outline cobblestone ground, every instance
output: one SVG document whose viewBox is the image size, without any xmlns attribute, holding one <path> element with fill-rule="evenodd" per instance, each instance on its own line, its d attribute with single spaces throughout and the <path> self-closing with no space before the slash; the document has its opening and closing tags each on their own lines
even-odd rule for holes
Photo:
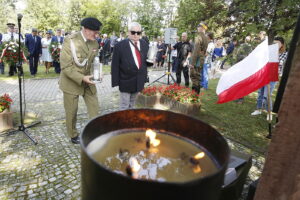
<svg viewBox="0 0 300 200">
<path fill-rule="evenodd" d="M 26 107 L 26 111 L 36 113 L 39 119 L 43 123 L 29 129 L 30 135 L 39 142 L 35 146 L 21 131 L 10 135 L 4 134 L 0 134 L 0 199 L 79 199 L 81 195 L 80 170 L 80 146 L 72 144 L 66 134 L 64 118 L 64 111 L 62 101 L 62 94 L 58 88 L 57 79 L 31 79 L 25 81 Z M 97 85 L 101 114 L 109 113 L 118 109 L 118 92 L 117 88 L 111 88 L 110 79 L 110 75 L 106 75 L 102 83 Z M 12 109 L 16 112 L 19 110 L 18 105 L 19 94 L 17 81 L 11 81 L 9 82 L 0 82 L 0 94 L 9 93 L 15 101 Z M 254 155 L 253 166 L 249 175 L 248 182 L 245 188 L 242 199 L 245 199 L 247 187 L 251 180 L 255 180 L 260 174 L 264 160 L 260 155 Z M 78 118 L 77 129 L 81 131 L 87 121 L 86 109 L 82 98 L 79 103 Z M 250 150 L 229 140 L 230 146 L 234 149 L 248 153 Z M 163 74 L 161 71 L 150 72 L 150 82 L 155 80 Z M 161 79 L 161 81 L 166 81 L 166 79 Z"/>
</svg>

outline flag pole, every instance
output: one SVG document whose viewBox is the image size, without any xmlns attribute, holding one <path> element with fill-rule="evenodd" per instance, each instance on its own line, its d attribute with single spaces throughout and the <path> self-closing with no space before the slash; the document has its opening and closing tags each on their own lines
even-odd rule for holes
<svg viewBox="0 0 300 200">
<path fill-rule="evenodd" d="M 272 98 L 271 100 L 270 82 L 267 86 L 267 91 L 268 95 L 267 99 L 268 103 L 267 101 L 268 105 L 268 114 L 267 112 L 268 120 L 269 133 L 266 137 L 266 138 L 271 139 L 272 135 L 272 128 L 271 124 L 272 118 L 271 108 L 271 104 Z"/>
</svg>

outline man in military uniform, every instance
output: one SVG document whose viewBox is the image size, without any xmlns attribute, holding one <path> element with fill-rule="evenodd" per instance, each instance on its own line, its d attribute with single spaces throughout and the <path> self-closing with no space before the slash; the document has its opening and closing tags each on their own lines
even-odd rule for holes
<svg viewBox="0 0 300 200">
<path fill-rule="evenodd" d="M 197 26 L 198 34 L 198 35 L 195 40 L 195 44 L 194 49 L 192 53 L 190 65 L 190 76 L 192 83 L 192 89 L 199 94 L 200 92 L 200 82 L 202 78 L 201 77 L 201 73 L 200 73 L 203 67 L 206 51 L 208 44 L 208 40 L 206 36 L 205 37 L 205 32 L 207 29 L 207 25 L 203 22 L 202 22 Z"/>
<path fill-rule="evenodd" d="M 98 115 L 99 108 L 95 84 L 90 80 L 92 76 L 91 71 L 92 64 L 95 57 L 98 53 L 98 48 L 99 46 L 96 40 L 96 35 L 99 31 L 102 22 L 95 18 L 86 18 L 81 21 L 82 30 L 65 38 L 65 39 L 60 57 L 61 65 L 61 71 L 59 83 L 59 88 L 63 91 L 64 105 L 66 116 L 66 120 L 67 132 L 73 143 L 78 144 L 79 142 L 78 134 L 76 127 L 78 104 L 79 95 L 81 95 L 83 98 L 87 107 L 89 118 L 92 118 Z"/>
</svg>

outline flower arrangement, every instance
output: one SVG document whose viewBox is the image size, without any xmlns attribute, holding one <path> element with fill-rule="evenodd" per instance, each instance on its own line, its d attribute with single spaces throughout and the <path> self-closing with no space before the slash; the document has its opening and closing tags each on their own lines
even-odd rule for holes
<svg viewBox="0 0 300 200">
<path fill-rule="evenodd" d="M 0 47 L 0 51 L 1 53 L 0 62 L 4 61 L 5 62 L 11 64 L 9 65 L 17 63 L 19 60 L 18 53 L 19 49 L 18 51 L 19 46 L 17 42 L 11 41 L 7 41 L 9 42 L 3 42 Z M 21 44 L 21 53 L 20 51 L 21 56 L 21 60 L 26 61 L 26 56 L 24 55 L 28 55 L 28 51 L 25 47 L 24 44 Z"/>
<path fill-rule="evenodd" d="M 51 42 L 49 46 L 49 51 L 51 54 L 53 61 L 58 62 L 60 62 L 60 56 L 61 48 L 61 44 L 58 42 Z"/>
<path fill-rule="evenodd" d="M 8 94 L 3 94 L 5 95 L 0 96 L 0 112 L 1 114 L 4 110 L 8 109 L 8 111 L 12 102 L 12 100 Z"/>
<path fill-rule="evenodd" d="M 178 84 L 174 84 L 172 85 L 167 85 L 169 86 L 164 85 L 156 86 L 150 86 L 143 89 L 141 93 L 146 96 L 151 96 L 159 94 L 163 95 L 182 103 L 189 103 L 193 104 L 197 103 L 201 103 L 200 96 L 204 94 L 202 92 L 200 95 L 198 94 L 193 90 L 184 86 L 176 85 Z"/>
</svg>

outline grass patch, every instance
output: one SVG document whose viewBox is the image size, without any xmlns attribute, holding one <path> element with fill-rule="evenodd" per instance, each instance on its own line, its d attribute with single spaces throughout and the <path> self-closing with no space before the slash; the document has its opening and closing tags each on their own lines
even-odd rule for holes
<svg viewBox="0 0 300 200">
<path fill-rule="evenodd" d="M 209 85 L 209 89 L 205 91 L 202 97 L 202 103 L 201 112 L 198 117 L 203 121 L 209 124 L 219 131 L 222 135 L 233 140 L 242 144 L 250 148 L 254 151 L 261 153 L 265 152 L 266 148 L 270 141 L 264 137 L 268 134 L 268 123 L 266 120 L 266 114 L 255 116 L 251 116 L 251 112 L 255 110 L 256 106 L 256 102 L 257 92 L 252 93 L 245 97 L 243 104 L 238 104 L 234 102 L 230 102 L 222 104 L 216 104 L 218 98 L 215 91 L 217 86 L 218 80 L 210 80 Z M 274 119 L 272 123 L 276 123 Z"/>
<path fill-rule="evenodd" d="M 43 65 L 39 65 L 38 67 L 38 71 L 35 77 L 33 77 L 37 79 L 50 78 L 55 78 L 59 77 L 59 74 L 56 74 L 54 70 L 54 67 L 51 67 L 48 74 L 45 73 L 45 66 Z M 10 80 L 14 80 L 18 78 L 17 75 L 11 76 L 12 77 L 7 77 L 9 69 L 9 68 L 8 64 L 5 64 L 5 74 L 0 74 L 0 81 Z M 24 74 L 25 79 L 32 79 L 29 68 L 29 65 L 27 64 L 23 64 L 23 68 Z M 110 74 L 111 69 L 110 66 L 106 65 L 103 68 L 104 75 L 105 74 Z"/>
</svg>

